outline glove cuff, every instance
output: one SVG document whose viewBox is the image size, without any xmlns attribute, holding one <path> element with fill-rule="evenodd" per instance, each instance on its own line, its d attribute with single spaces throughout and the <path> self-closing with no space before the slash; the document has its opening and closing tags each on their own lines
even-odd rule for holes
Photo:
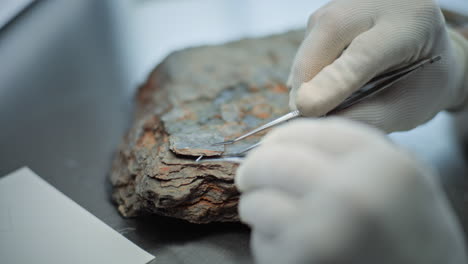
<svg viewBox="0 0 468 264">
<path fill-rule="evenodd" d="M 453 45 L 455 52 L 456 68 L 455 70 L 459 73 L 455 76 L 461 79 L 460 80 L 455 88 L 459 93 L 460 97 L 457 99 L 461 100 L 456 103 L 456 104 L 446 110 L 453 112 L 456 112 L 468 109 L 468 39 L 465 39 L 462 35 L 451 29 L 448 29 L 449 35 Z"/>
</svg>

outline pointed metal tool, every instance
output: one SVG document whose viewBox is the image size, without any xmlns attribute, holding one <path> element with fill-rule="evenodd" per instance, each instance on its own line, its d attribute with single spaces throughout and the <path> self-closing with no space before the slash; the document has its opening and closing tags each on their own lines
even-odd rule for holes
<svg viewBox="0 0 468 264">
<path fill-rule="evenodd" d="M 214 146 L 221 145 L 229 145 L 248 137 L 252 135 L 274 126 L 290 120 L 300 116 L 300 111 L 296 110 L 289 113 L 271 121 L 253 130 L 234 139 L 222 142 L 220 142 L 213 144 Z"/>
<path fill-rule="evenodd" d="M 346 109 L 366 99 L 376 95 L 397 82 L 404 79 L 424 66 L 441 60 L 441 56 L 436 56 L 431 58 L 422 60 L 405 67 L 380 75 L 370 81 L 360 89 L 352 94 L 338 106 L 326 114 L 325 116 L 331 115 Z M 300 111 L 296 110 L 284 115 L 265 124 L 234 139 L 212 144 L 215 145 L 227 145 L 232 144 L 264 130 L 301 116 Z M 244 154 L 248 151 L 260 145 L 260 141 L 239 153 Z M 232 155 L 227 155 L 216 158 L 206 159 L 208 160 L 225 159 L 225 157 L 236 157 Z M 203 156 L 197 157 L 197 161 L 202 160 Z"/>
</svg>

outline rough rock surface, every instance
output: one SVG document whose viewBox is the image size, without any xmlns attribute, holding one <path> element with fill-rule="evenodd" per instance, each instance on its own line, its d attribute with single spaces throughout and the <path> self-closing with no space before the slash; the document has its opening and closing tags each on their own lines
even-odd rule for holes
<svg viewBox="0 0 468 264">
<path fill-rule="evenodd" d="M 238 221 L 237 209 L 238 193 L 234 185 L 233 180 L 237 165 L 224 162 L 211 162 L 195 163 L 196 157 L 201 154 L 208 156 L 218 156 L 223 153 L 235 152 L 259 140 L 258 135 L 243 142 L 228 147 L 220 146 L 214 147 L 210 144 L 231 138 L 260 125 L 288 111 L 288 92 L 285 84 L 294 55 L 303 37 L 303 31 L 293 31 L 284 34 L 255 39 L 247 39 L 222 45 L 191 48 L 172 53 L 152 72 L 147 81 L 139 90 L 136 97 L 136 108 L 134 122 L 125 138 L 113 163 L 111 181 L 114 188 L 113 197 L 121 214 L 128 217 L 151 213 L 179 218 L 196 223 L 206 223 L 216 221 Z"/>
</svg>

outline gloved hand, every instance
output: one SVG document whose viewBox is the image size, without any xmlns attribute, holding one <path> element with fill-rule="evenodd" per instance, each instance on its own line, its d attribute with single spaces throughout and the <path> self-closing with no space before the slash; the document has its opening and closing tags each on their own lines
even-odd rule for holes
<svg viewBox="0 0 468 264">
<path fill-rule="evenodd" d="M 438 55 L 442 55 L 442 60 L 421 70 L 371 99 L 342 112 L 342 116 L 367 123 L 388 132 L 409 130 L 429 120 L 442 110 L 459 108 L 465 104 L 468 96 L 468 43 L 458 33 L 447 31 L 442 13 L 434 0 L 335 0 L 312 14 L 308 23 L 306 36 L 298 51 L 293 63 L 288 83 L 291 88 L 290 97 L 290 108 L 299 110 L 305 116 L 317 117 L 326 114 L 372 78 L 386 71 L 396 69 L 420 60 Z"/>
<path fill-rule="evenodd" d="M 412 157 L 387 141 L 379 131 L 345 119 L 331 118 L 319 120 L 299 120 L 273 131 L 267 135 L 261 146 L 253 151 L 239 169 L 235 181 L 242 194 L 239 209 L 241 219 L 252 227 L 252 238 L 251 245 L 257 263 L 310 263 L 319 264 L 324 263 L 397 264 L 457 264 L 466 263 L 464 243 L 461 230 L 437 181 L 431 171 L 415 161 Z"/>
</svg>

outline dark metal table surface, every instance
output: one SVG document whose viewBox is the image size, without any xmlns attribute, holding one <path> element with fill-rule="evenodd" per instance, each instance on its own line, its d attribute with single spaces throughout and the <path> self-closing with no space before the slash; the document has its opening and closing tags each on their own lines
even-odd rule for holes
<svg viewBox="0 0 468 264">
<path fill-rule="evenodd" d="M 172 219 L 157 216 L 140 219 L 124 219 L 117 212 L 110 199 L 110 185 L 108 181 L 108 172 L 112 156 L 124 133 L 131 117 L 131 97 L 116 54 L 112 44 L 113 39 L 105 18 L 107 10 L 102 1 L 43 1 L 18 20 L 0 32 L 0 162 L 0 176 L 23 166 L 28 166 L 47 181 L 110 226 L 144 249 L 157 256 L 154 263 L 252 263 L 249 247 L 249 230 L 241 224 L 224 224 L 194 225 Z M 447 190 L 463 222 L 467 224 L 466 203 L 468 198 L 465 194 L 468 184 L 465 178 L 467 167 L 458 143 L 453 136 L 452 119 L 444 113 L 427 125 L 410 132 L 391 135 L 396 142 L 410 149 L 441 172 Z M 63 10 L 74 10 L 73 16 Z M 71 5 L 67 9 L 59 5 Z"/>
<path fill-rule="evenodd" d="M 45 1 L 32 7 L 16 21 L 0 32 L 0 157 L 0 175 L 4 175 L 22 166 L 28 166 L 51 184 L 110 226 L 144 249 L 157 256 L 155 263 L 251 263 L 248 241 L 249 231 L 245 226 L 238 224 L 195 225 L 162 217 L 152 217 L 144 219 L 124 219 L 118 213 L 110 199 L 110 184 L 108 180 L 108 172 L 112 156 L 124 133 L 131 117 L 131 97 L 116 59 L 106 18 L 107 7 L 101 1 Z"/>
</svg>

